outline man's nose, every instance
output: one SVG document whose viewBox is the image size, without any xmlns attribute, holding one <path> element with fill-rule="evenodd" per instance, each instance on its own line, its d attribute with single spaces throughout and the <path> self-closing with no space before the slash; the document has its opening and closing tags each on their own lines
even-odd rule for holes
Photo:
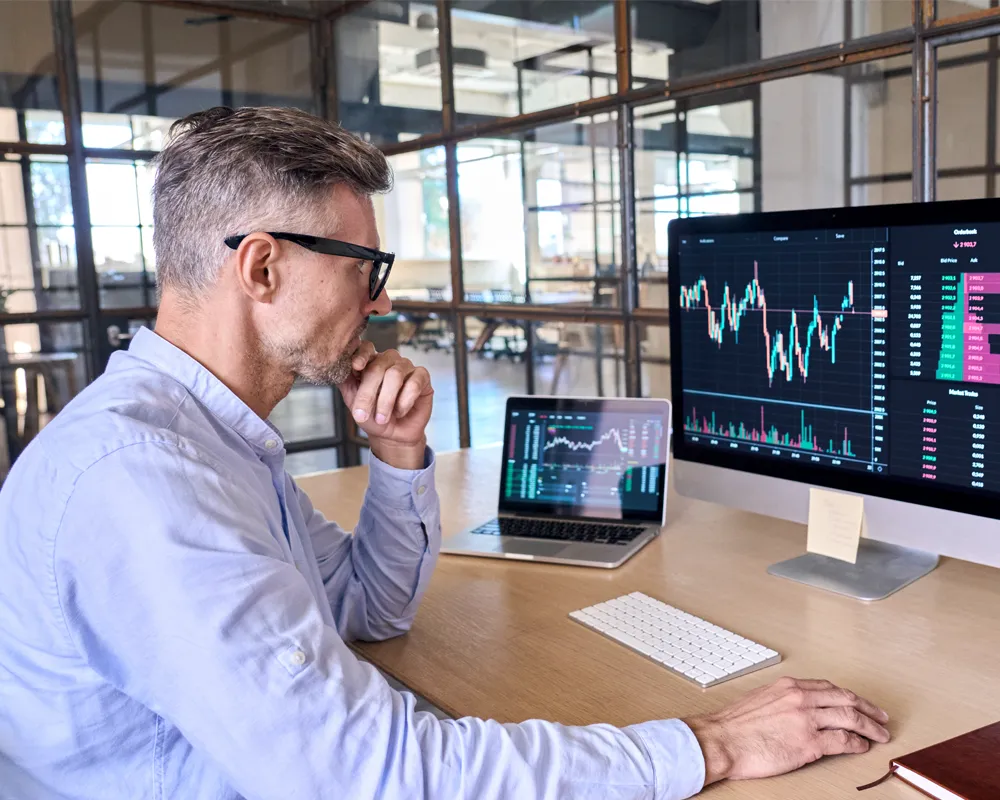
<svg viewBox="0 0 1000 800">
<path fill-rule="evenodd" d="M 376 300 L 371 303 L 369 315 L 383 316 L 388 314 L 392 308 L 392 304 L 387 290 L 383 288 Z"/>
</svg>

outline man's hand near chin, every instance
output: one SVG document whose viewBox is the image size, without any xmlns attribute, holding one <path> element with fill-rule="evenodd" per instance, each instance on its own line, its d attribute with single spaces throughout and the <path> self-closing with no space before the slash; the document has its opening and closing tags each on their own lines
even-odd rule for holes
<svg viewBox="0 0 1000 800">
<path fill-rule="evenodd" d="M 378 353 L 372 343 L 365 341 L 352 356 L 353 374 L 338 387 L 359 428 L 367 434 L 371 451 L 378 459 L 391 466 L 403 469 L 420 469 L 424 467 L 426 444 L 425 430 L 431 415 L 434 393 L 428 371 L 414 364 L 394 349 Z"/>
</svg>

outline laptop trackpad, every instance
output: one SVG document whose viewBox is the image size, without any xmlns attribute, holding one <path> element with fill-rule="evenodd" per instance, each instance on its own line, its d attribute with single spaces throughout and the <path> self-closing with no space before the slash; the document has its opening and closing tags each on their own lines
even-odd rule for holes
<svg viewBox="0 0 1000 800">
<path fill-rule="evenodd" d="M 501 539 L 501 552 L 548 557 L 554 556 L 566 548 L 566 543 L 558 543 L 520 539 L 515 541 L 507 539 Z"/>
</svg>

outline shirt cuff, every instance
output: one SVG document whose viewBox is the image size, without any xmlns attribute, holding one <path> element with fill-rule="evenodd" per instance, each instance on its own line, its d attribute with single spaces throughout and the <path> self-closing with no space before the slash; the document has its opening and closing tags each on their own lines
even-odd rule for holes
<svg viewBox="0 0 1000 800">
<path fill-rule="evenodd" d="M 700 744 L 690 729 L 683 721 L 675 720 L 653 721 L 630 726 L 624 730 L 636 735 L 645 747 L 651 761 L 654 777 L 654 800 L 685 800 L 704 789 L 705 775 L 705 763 Z"/>
<path fill-rule="evenodd" d="M 417 470 L 410 470 L 397 468 L 383 462 L 370 452 L 369 465 L 369 491 L 379 504 L 399 510 L 416 510 L 421 517 L 432 505 L 436 497 L 436 491 L 434 474 L 435 458 L 433 450 L 428 446 L 425 451 L 424 468 Z"/>
</svg>

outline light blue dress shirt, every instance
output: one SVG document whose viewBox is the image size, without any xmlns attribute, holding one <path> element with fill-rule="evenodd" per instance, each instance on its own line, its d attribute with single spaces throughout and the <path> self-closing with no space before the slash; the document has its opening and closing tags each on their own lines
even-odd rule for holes
<svg viewBox="0 0 1000 800">
<path fill-rule="evenodd" d="M 353 655 L 344 641 L 384 639 L 408 631 L 433 569 L 441 537 L 431 451 L 424 470 L 400 471 L 372 458 L 368 491 L 354 536 L 318 514 L 284 469 L 284 446 L 278 432 L 255 414 L 205 368 L 151 331 L 141 330 L 127 353 L 115 353 L 106 372 L 48 424 L 15 464 L 0 494 L 0 799 L 13 800 L 64 798 L 95 800 L 293 800 L 396 798 L 560 798 L 676 800 L 701 790 L 705 769 L 699 745 L 688 727 L 677 720 L 645 723 L 621 729 L 605 725 L 570 727 L 539 721 L 505 724 L 474 719 L 446 720 L 415 710 L 412 694 L 394 692 L 376 670 Z"/>
</svg>

